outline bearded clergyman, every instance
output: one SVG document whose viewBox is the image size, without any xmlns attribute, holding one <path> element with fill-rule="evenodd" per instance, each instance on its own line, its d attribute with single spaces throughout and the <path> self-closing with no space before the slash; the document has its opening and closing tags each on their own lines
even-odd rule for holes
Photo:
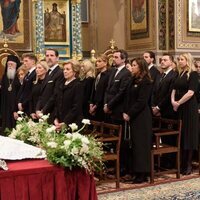
<svg viewBox="0 0 200 200">
<path fill-rule="evenodd" d="M 20 88 L 20 83 L 16 73 L 17 69 L 20 65 L 20 61 L 18 57 L 13 55 L 8 55 L 5 67 L 5 71 L 2 78 L 1 85 L 1 112 L 2 124 L 2 128 L 1 135 L 5 135 L 4 130 L 7 128 L 11 129 L 11 128 L 15 127 L 14 111 L 15 112 L 17 108 L 17 98 L 18 92 Z"/>
</svg>

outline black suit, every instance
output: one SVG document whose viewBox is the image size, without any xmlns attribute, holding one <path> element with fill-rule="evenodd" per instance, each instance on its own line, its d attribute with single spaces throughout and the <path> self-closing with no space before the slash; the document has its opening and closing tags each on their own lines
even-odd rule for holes
<svg viewBox="0 0 200 200">
<path fill-rule="evenodd" d="M 31 100 L 31 95 L 33 84 L 33 83 L 36 79 L 36 73 L 34 69 L 30 74 L 27 74 L 24 78 L 23 83 L 21 87 L 19 92 L 19 96 L 18 103 L 22 103 L 23 111 L 28 115 L 29 115 L 31 111 L 30 110 L 29 104 Z"/>
<path fill-rule="evenodd" d="M 160 72 L 159 71 L 156 67 L 156 66 L 153 65 L 149 70 L 149 72 L 153 81 L 154 84 L 157 80 L 159 80 L 160 76 Z"/>
<path fill-rule="evenodd" d="M 80 126 L 81 125 L 81 121 L 83 118 L 82 106 L 83 100 L 83 86 L 78 79 L 76 79 L 72 81 L 67 85 L 64 85 L 64 82 L 58 87 L 56 97 L 56 102 L 55 117 L 59 119 L 60 122 L 65 122 L 65 124 L 68 124 L 75 123 Z"/>
<path fill-rule="evenodd" d="M 125 67 L 115 76 L 116 72 L 116 70 L 114 67 L 110 73 L 110 75 L 107 88 L 105 93 L 104 104 L 107 104 L 108 108 L 112 111 L 111 117 L 115 120 L 123 120 L 122 116 L 123 110 L 123 104 L 125 91 L 127 87 L 128 81 L 130 80 L 131 74 L 129 70 Z"/>
<path fill-rule="evenodd" d="M 152 91 L 152 93 L 150 99 L 150 106 L 152 103 L 154 98 L 156 87 L 158 86 L 159 82 L 161 76 L 159 71 L 154 64 L 149 70 L 150 75 L 153 82 Z"/>
<path fill-rule="evenodd" d="M 63 74 L 63 70 L 58 66 L 50 73 L 52 74 L 47 74 L 43 82 L 41 87 L 40 96 L 38 102 L 36 106 L 36 110 L 42 110 L 44 114 L 50 113 L 51 114 L 50 118 L 52 119 L 54 118 L 52 114 L 54 110 L 54 104 L 55 106 L 54 97 L 55 91 L 58 86 L 62 81 L 64 78 Z"/>
<path fill-rule="evenodd" d="M 173 109 L 173 107 L 171 103 L 171 94 L 173 87 L 174 82 L 176 79 L 178 75 L 178 73 L 172 70 L 171 71 L 167 73 L 164 77 L 161 77 L 158 84 L 156 89 L 155 90 L 154 97 L 153 106 L 158 106 L 160 110 L 161 116 L 162 117 L 164 118 L 175 119 L 178 117 L 176 112 Z M 171 167 L 174 165 L 170 166 L 170 164 L 175 162 L 175 159 L 174 155 L 166 155 L 162 157 L 163 164 L 167 167 Z M 162 138 L 163 142 L 171 145 L 175 145 L 176 141 L 176 138 L 172 136 L 168 137 L 164 137 Z"/>
<path fill-rule="evenodd" d="M 173 108 L 171 102 L 171 94 L 173 87 L 174 82 L 178 74 L 175 71 L 171 70 L 170 72 L 166 74 L 166 76 L 162 79 L 160 79 L 160 81 L 158 84 L 156 89 L 155 90 L 153 102 L 153 106 L 157 106 L 160 108 L 161 116 L 165 118 L 176 118 L 176 114 L 173 110 Z"/>
<path fill-rule="evenodd" d="M 127 162 L 125 158 L 127 153 L 127 145 L 125 141 L 124 140 L 124 130 L 123 109 L 123 105 L 125 97 L 125 92 L 127 88 L 129 81 L 131 78 L 131 74 L 129 70 L 125 67 L 115 76 L 116 72 L 116 69 L 114 68 L 111 69 L 107 88 L 105 93 L 104 104 L 107 104 L 108 108 L 111 112 L 111 116 L 107 116 L 106 120 L 110 123 L 119 124 L 123 126 L 122 138 L 121 142 L 120 153 L 121 154 L 120 159 L 120 167 L 121 173 L 124 173 L 126 169 L 126 162 Z"/>
</svg>

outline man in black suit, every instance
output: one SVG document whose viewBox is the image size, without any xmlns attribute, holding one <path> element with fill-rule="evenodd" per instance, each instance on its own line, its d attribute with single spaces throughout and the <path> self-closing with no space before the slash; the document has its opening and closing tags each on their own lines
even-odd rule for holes
<svg viewBox="0 0 200 200">
<path fill-rule="evenodd" d="M 152 96 L 154 96 L 155 88 L 157 87 L 160 77 L 160 73 L 155 64 L 156 63 L 155 54 L 154 52 L 150 51 L 146 51 L 145 53 L 144 51 L 143 57 L 147 63 L 148 65 L 149 72 L 151 76 L 153 82 L 152 89 L 152 93 L 150 101 L 150 105 L 151 105 L 154 97 Z"/>
<path fill-rule="evenodd" d="M 116 124 L 121 124 L 123 127 L 122 138 L 121 142 L 120 155 L 120 172 L 121 176 L 125 175 L 125 174 L 130 172 L 129 169 L 129 162 L 130 158 L 129 157 L 129 153 L 130 149 L 126 142 L 124 138 L 124 131 L 125 123 L 123 119 L 123 106 L 125 95 L 125 91 L 129 82 L 131 75 L 130 71 L 126 68 L 125 64 L 128 57 L 128 55 L 126 51 L 122 50 L 117 50 L 113 55 L 113 66 L 114 66 L 111 70 L 108 82 L 108 85 L 105 93 L 104 102 L 104 111 L 108 116 L 108 122 Z"/>
<path fill-rule="evenodd" d="M 126 89 L 129 79 L 131 75 L 130 71 L 125 67 L 126 59 L 127 61 L 128 56 L 127 52 L 123 50 L 117 50 L 113 55 L 113 69 L 111 69 L 110 75 L 107 88 L 105 93 L 104 104 L 104 111 L 105 113 L 110 115 L 111 117 L 112 122 L 120 124 L 123 120 L 122 113 L 123 113 L 123 109 L 124 93 Z"/>
<path fill-rule="evenodd" d="M 156 60 L 155 57 L 155 53 L 151 51 L 146 51 L 145 53 L 144 51 L 143 57 L 148 64 L 148 68 L 152 79 L 154 83 L 159 77 L 160 75 L 160 73 L 155 64 Z"/>
<path fill-rule="evenodd" d="M 33 83 L 36 79 L 36 75 L 35 68 L 37 60 L 37 57 L 32 53 L 26 53 L 22 55 L 23 64 L 24 64 L 27 70 L 28 71 L 23 80 L 23 83 L 20 89 L 19 93 L 18 106 L 18 110 L 25 112 L 28 116 L 30 114 L 30 110 L 29 105 L 30 102 L 32 89 Z"/>
<path fill-rule="evenodd" d="M 38 102 L 36 106 L 36 113 L 38 116 L 39 118 L 40 113 L 46 114 L 50 113 L 50 115 L 49 122 L 53 123 L 54 115 L 53 117 L 54 105 L 55 101 L 54 96 L 56 88 L 59 86 L 64 78 L 62 69 L 60 68 L 58 64 L 59 58 L 59 54 L 57 50 L 55 49 L 47 49 L 45 53 L 46 57 L 46 61 L 49 67 L 49 70 L 42 84 L 41 89 L 41 93 Z"/>
<path fill-rule="evenodd" d="M 171 55 L 167 54 L 164 54 L 161 60 L 161 68 L 163 72 L 160 79 L 158 84 L 156 88 L 155 89 L 154 97 L 153 101 L 152 110 L 154 116 L 160 116 L 164 118 L 167 118 L 172 119 L 176 118 L 176 114 L 173 109 L 171 102 L 171 94 L 173 86 L 173 84 L 178 74 L 172 68 L 173 58 Z"/>
<path fill-rule="evenodd" d="M 163 72 L 162 71 L 161 77 L 157 86 L 155 90 L 152 108 L 152 112 L 154 116 L 161 116 L 162 118 L 175 119 L 177 118 L 177 112 L 174 112 L 171 102 L 171 94 L 173 87 L 174 82 L 177 77 L 178 73 L 176 72 L 172 69 L 173 62 L 173 58 L 170 54 L 166 54 L 162 56 L 161 61 L 161 68 Z M 162 157 L 161 161 L 163 165 L 167 168 L 173 168 L 175 163 L 175 159 L 174 155 L 169 154 Z M 177 139 L 172 136 L 168 137 L 164 137 L 162 138 L 162 142 L 172 145 L 176 144 L 176 140 Z M 167 127 L 166 127 L 164 128 L 169 128 Z"/>
</svg>

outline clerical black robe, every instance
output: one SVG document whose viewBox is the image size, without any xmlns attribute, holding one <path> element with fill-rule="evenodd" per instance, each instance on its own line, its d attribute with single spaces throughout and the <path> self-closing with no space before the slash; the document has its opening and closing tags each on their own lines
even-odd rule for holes
<svg viewBox="0 0 200 200">
<path fill-rule="evenodd" d="M 4 131 L 6 127 L 7 128 L 11 129 L 11 128 L 15 127 L 15 121 L 13 116 L 13 112 L 16 111 L 17 111 L 17 97 L 20 86 L 20 84 L 19 80 L 16 75 L 15 78 L 12 80 L 8 79 L 5 73 L 4 75 L 1 82 L 1 107 L 2 125 L 2 130 L 1 134 L 4 135 L 5 135 Z M 8 89 L 11 84 L 11 91 Z"/>
</svg>

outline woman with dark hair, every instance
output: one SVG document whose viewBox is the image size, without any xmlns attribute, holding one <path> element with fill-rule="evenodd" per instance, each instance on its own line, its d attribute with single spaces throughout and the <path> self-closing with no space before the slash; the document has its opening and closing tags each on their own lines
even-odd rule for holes
<svg viewBox="0 0 200 200">
<path fill-rule="evenodd" d="M 132 69 L 131 74 L 132 72 L 132 77 L 127 88 L 126 93 L 126 97 L 124 105 L 124 110 L 123 117 L 126 122 L 130 124 L 130 140 L 132 148 L 132 171 L 135 175 L 135 178 L 133 179 L 133 183 L 141 183 L 147 181 L 147 176 L 150 171 L 150 156 L 152 141 L 151 142 L 152 134 L 152 116 L 148 101 L 150 97 L 152 88 L 152 82 L 149 73 L 148 69 L 148 65 L 143 58 L 134 58 L 131 62 Z"/>
<path fill-rule="evenodd" d="M 14 127 L 15 127 L 15 122 L 14 115 L 18 116 L 16 115 L 18 114 L 14 111 L 17 111 L 17 98 L 19 90 L 21 85 L 19 80 L 17 76 L 17 70 L 21 64 L 20 65 L 20 61 L 18 57 L 13 55 L 8 55 L 4 73 L 2 78 L 1 85 L 1 107 L 2 127 L 2 133 L 4 136 L 4 132 L 5 128 L 9 128 L 10 129 Z"/>
<path fill-rule="evenodd" d="M 80 67 L 80 65 L 78 61 L 70 60 L 63 64 L 63 68 L 64 80 L 61 84 L 57 90 L 56 96 L 55 113 L 56 119 L 55 117 L 54 123 L 58 131 L 59 130 L 60 130 L 64 124 L 68 124 L 75 123 L 79 126 L 81 125 L 81 122 L 83 118 L 82 107 L 82 105 L 83 89 L 79 79 L 78 78 Z"/>
</svg>

